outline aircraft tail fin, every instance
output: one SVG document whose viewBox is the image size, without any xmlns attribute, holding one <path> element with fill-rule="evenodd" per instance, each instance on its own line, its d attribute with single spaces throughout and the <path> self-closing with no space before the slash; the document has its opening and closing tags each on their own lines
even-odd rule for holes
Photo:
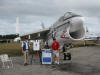
<svg viewBox="0 0 100 75">
<path fill-rule="evenodd" d="M 43 22 L 41 22 L 41 25 L 42 29 L 45 29 L 45 26 Z"/>
</svg>

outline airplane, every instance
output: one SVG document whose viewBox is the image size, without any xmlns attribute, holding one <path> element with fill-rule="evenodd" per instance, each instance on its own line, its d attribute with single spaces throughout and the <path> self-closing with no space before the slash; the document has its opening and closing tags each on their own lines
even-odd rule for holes
<svg viewBox="0 0 100 75">
<path fill-rule="evenodd" d="M 86 32 L 84 40 L 87 41 L 98 41 L 99 40 L 99 36 L 97 35 L 95 35 L 97 34 L 92 32 L 92 34 L 88 29 L 86 26 Z"/>
<path fill-rule="evenodd" d="M 83 17 L 79 15 L 72 12 L 66 12 L 65 14 L 58 19 L 58 21 L 57 21 L 49 28 L 47 28 L 34 32 L 23 35 L 20 35 L 21 39 L 26 38 L 24 37 L 29 37 L 29 39 L 33 40 L 42 39 L 43 39 L 43 40 L 48 42 L 48 43 L 50 47 L 53 41 L 53 39 L 56 39 L 60 44 L 61 47 L 63 44 L 67 44 L 73 42 L 73 41 L 82 40 L 85 36 L 85 29 L 83 23 Z"/>
<path fill-rule="evenodd" d="M 84 39 L 84 41 L 92 41 L 96 43 L 99 43 L 100 41 L 100 37 L 98 35 L 94 34 L 88 34 Z"/>
</svg>

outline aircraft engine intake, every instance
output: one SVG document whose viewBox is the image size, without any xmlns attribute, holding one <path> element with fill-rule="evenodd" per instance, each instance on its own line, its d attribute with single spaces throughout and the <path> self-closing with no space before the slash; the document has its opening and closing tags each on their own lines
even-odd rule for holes
<svg viewBox="0 0 100 75">
<path fill-rule="evenodd" d="M 81 17 L 76 17 L 72 18 L 70 22 L 69 33 L 70 38 L 74 40 L 80 40 L 84 38 L 85 34 L 85 29 L 83 25 L 83 19 L 82 21 Z"/>
</svg>

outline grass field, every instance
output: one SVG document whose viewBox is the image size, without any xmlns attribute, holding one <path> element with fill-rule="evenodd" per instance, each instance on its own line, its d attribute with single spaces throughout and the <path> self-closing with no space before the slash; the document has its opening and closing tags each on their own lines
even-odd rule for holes
<svg viewBox="0 0 100 75">
<path fill-rule="evenodd" d="M 0 43 L 0 54 L 8 54 L 10 56 L 18 56 L 22 55 L 21 50 L 21 44 L 19 43 Z"/>
<path fill-rule="evenodd" d="M 84 41 L 76 41 L 78 42 L 73 42 L 74 47 L 78 47 L 85 46 L 93 46 L 97 44 L 93 41 L 86 41 L 84 45 Z"/>
<path fill-rule="evenodd" d="M 0 54 L 8 54 L 10 56 L 21 56 L 22 54 L 22 50 L 21 52 L 22 47 L 21 49 L 21 43 L 0 43 Z M 73 42 L 74 47 L 79 47 L 84 46 L 84 42 L 83 41 L 79 41 L 74 43 Z M 95 43 L 91 41 L 87 41 L 86 44 L 87 45 L 95 45 Z M 31 51 L 32 49 L 32 44 L 31 46 Z"/>
</svg>

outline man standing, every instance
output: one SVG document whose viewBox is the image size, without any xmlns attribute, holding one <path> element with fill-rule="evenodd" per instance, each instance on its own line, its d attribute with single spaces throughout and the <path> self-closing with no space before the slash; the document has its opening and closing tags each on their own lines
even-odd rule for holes
<svg viewBox="0 0 100 75">
<path fill-rule="evenodd" d="M 29 50 L 30 47 L 29 42 L 27 38 L 25 38 L 25 39 L 22 43 L 22 52 L 24 55 L 24 66 L 28 65 L 28 62 Z"/>
<path fill-rule="evenodd" d="M 52 43 L 52 47 L 54 56 L 54 62 L 55 64 L 59 64 L 59 49 L 60 47 L 59 42 L 56 41 L 56 39 L 52 39 L 55 41 Z"/>
</svg>

